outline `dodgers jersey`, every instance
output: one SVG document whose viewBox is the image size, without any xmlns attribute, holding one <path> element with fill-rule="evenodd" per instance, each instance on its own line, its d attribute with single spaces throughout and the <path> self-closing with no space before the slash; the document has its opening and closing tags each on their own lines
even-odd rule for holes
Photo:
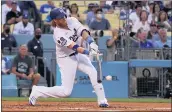
<svg viewBox="0 0 172 112">
<path fill-rule="evenodd" d="M 70 30 L 59 28 L 58 27 L 54 28 L 54 33 L 53 37 L 56 44 L 56 53 L 57 57 L 64 57 L 68 56 L 76 51 L 73 50 L 66 47 L 68 46 L 73 42 L 74 42 L 80 46 L 81 46 L 82 42 L 82 39 L 81 34 L 83 30 L 87 30 L 88 32 L 88 29 L 83 26 L 76 18 L 72 17 L 70 17 L 66 18 L 66 19 L 68 27 Z"/>
<path fill-rule="evenodd" d="M 34 34 L 34 27 L 32 23 L 28 22 L 27 26 L 25 28 L 22 21 L 20 22 L 19 22 L 16 24 L 15 24 L 13 32 L 13 34 L 19 34 L 32 35 Z"/>
</svg>

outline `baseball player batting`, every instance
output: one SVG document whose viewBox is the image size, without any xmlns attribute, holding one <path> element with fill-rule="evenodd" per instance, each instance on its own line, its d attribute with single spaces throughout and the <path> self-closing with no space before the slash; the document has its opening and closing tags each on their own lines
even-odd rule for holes
<svg viewBox="0 0 172 112">
<path fill-rule="evenodd" d="M 97 72 L 95 68 L 92 64 L 88 56 L 89 55 L 97 55 L 98 51 L 98 47 L 95 43 L 93 39 L 90 35 L 90 33 L 76 18 L 72 17 L 66 17 L 66 15 L 62 8 L 55 8 L 57 9 L 53 9 L 50 13 L 50 16 L 52 20 L 52 25 L 54 28 L 54 32 L 53 37 L 56 44 L 56 53 L 57 63 L 60 69 L 62 85 L 60 86 L 49 87 L 39 86 L 34 86 L 32 87 L 32 91 L 30 95 L 29 100 L 30 105 L 34 105 L 36 104 L 36 100 L 40 97 L 45 98 L 52 97 L 59 98 L 68 97 L 71 93 L 73 88 L 75 76 L 77 69 L 89 75 L 91 82 L 97 96 L 98 106 L 104 108 L 108 107 L 109 105 L 105 96 L 104 89 L 102 83 L 98 83 L 97 80 Z M 83 40 L 87 43 L 88 43 L 90 47 L 90 51 L 81 46 L 81 44 Z"/>
</svg>

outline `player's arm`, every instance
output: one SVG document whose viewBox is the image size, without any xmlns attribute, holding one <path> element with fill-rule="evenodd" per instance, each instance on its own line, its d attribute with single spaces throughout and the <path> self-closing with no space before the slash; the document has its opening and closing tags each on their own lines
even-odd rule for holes
<svg viewBox="0 0 172 112">
<path fill-rule="evenodd" d="M 84 54 L 89 55 L 89 51 L 80 46 L 73 41 L 67 38 L 66 39 L 64 35 L 63 37 L 56 37 L 55 40 L 57 44 L 61 46 L 66 47 L 75 51 L 76 52 Z"/>
<path fill-rule="evenodd" d="M 90 34 L 89 30 L 85 27 L 75 18 L 72 19 L 74 24 L 73 25 L 74 28 L 76 29 L 77 33 L 78 36 L 82 36 L 83 37 L 83 41 L 84 40 L 88 43 L 89 43 L 91 49 L 91 53 L 93 54 L 97 54 L 98 52 L 98 47 L 95 43 L 94 40 L 90 35 Z"/>
<path fill-rule="evenodd" d="M 71 49 L 72 49 L 77 52 L 83 54 L 89 55 L 89 51 L 85 49 L 82 47 L 81 47 L 74 42 L 73 42 L 68 46 L 67 47 Z"/>
</svg>

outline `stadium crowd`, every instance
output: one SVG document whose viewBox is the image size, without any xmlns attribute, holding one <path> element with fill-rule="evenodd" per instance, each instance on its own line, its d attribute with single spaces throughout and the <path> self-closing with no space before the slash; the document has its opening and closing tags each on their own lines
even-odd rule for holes
<svg viewBox="0 0 172 112">
<path fill-rule="evenodd" d="M 27 1 L 18 1 L 6 0 L 2 5 L 2 18 L 1 25 L 2 23 L 1 44 L 2 42 L 1 50 L 7 47 L 10 48 L 17 47 L 17 43 L 15 39 L 15 36 L 20 34 L 34 36 L 33 40 L 29 41 L 28 45 L 26 49 L 33 53 L 36 57 L 39 56 L 43 57 L 41 49 L 43 45 L 39 40 L 41 38 L 41 34 L 53 34 L 53 28 L 51 25 L 51 19 L 49 13 L 53 8 L 59 7 L 63 8 L 66 13 L 67 17 L 74 17 L 78 19 L 78 20 L 92 31 L 96 30 L 106 30 L 111 31 L 112 37 L 107 40 L 106 44 L 108 51 L 107 60 L 115 60 L 114 55 L 116 53 L 116 49 L 121 47 L 119 43 L 122 36 L 120 32 L 121 30 L 125 32 L 129 31 L 130 38 L 134 41 L 131 44 L 132 47 L 143 48 L 162 48 L 165 46 L 171 48 L 171 36 L 170 39 L 167 35 L 167 31 L 172 31 L 172 1 L 152 1 L 148 0 L 142 1 L 110 1 L 102 0 L 98 3 L 89 3 L 87 9 L 83 12 L 80 11 L 80 6 L 76 3 L 70 3 L 70 1 L 64 1 L 60 2 L 59 6 L 55 5 L 56 1 L 48 0 L 46 4 L 42 4 L 39 9 L 37 7 L 34 1 L 31 0 Z M 10 60 L 2 56 L 2 65 L 1 74 L 8 74 L 11 72 L 17 75 L 27 79 L 32 79 L 27 77 L 29 74 L 27 68 L 27 74 L 19 70 L 17 70 L 20 73 L 16 73 L 16 69 L 10 70 Z M 121 27 L 117 28 L 112 28 L 111 23 L 112 18 L 107 18 L 106 15 L 115 14 L 115 10 L 119 10 L 118 15 L 118 19 L 122 20 L 125 24 Z M 33 50 L 37 48 L 31 48 L 33 43 L 38 45 L 38 50 Z M 11 64 L 11 66 L 15 67 L 16 63 Z M 44 72 L 39 71 L 41 76 Z M 38 77 L 34 80 L 39 80 L 39 75 Z M 85 17 L 82 15 L 86 15 Z M 31 64 L 28 65 L 31 66 Z"/>
</svg>

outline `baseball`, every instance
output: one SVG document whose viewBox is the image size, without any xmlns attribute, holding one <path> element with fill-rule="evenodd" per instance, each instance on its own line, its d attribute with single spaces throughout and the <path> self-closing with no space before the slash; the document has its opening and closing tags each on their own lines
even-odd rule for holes
<svg viewBox="0 0 172 112">
<path fill-rule="evenodd" d="M 108 81 L 112 80 L 112 76 L 111 75 L 107 75 L 109 76 L 106 76 L 106 80 L 110 80 Z"/>
</svg>

